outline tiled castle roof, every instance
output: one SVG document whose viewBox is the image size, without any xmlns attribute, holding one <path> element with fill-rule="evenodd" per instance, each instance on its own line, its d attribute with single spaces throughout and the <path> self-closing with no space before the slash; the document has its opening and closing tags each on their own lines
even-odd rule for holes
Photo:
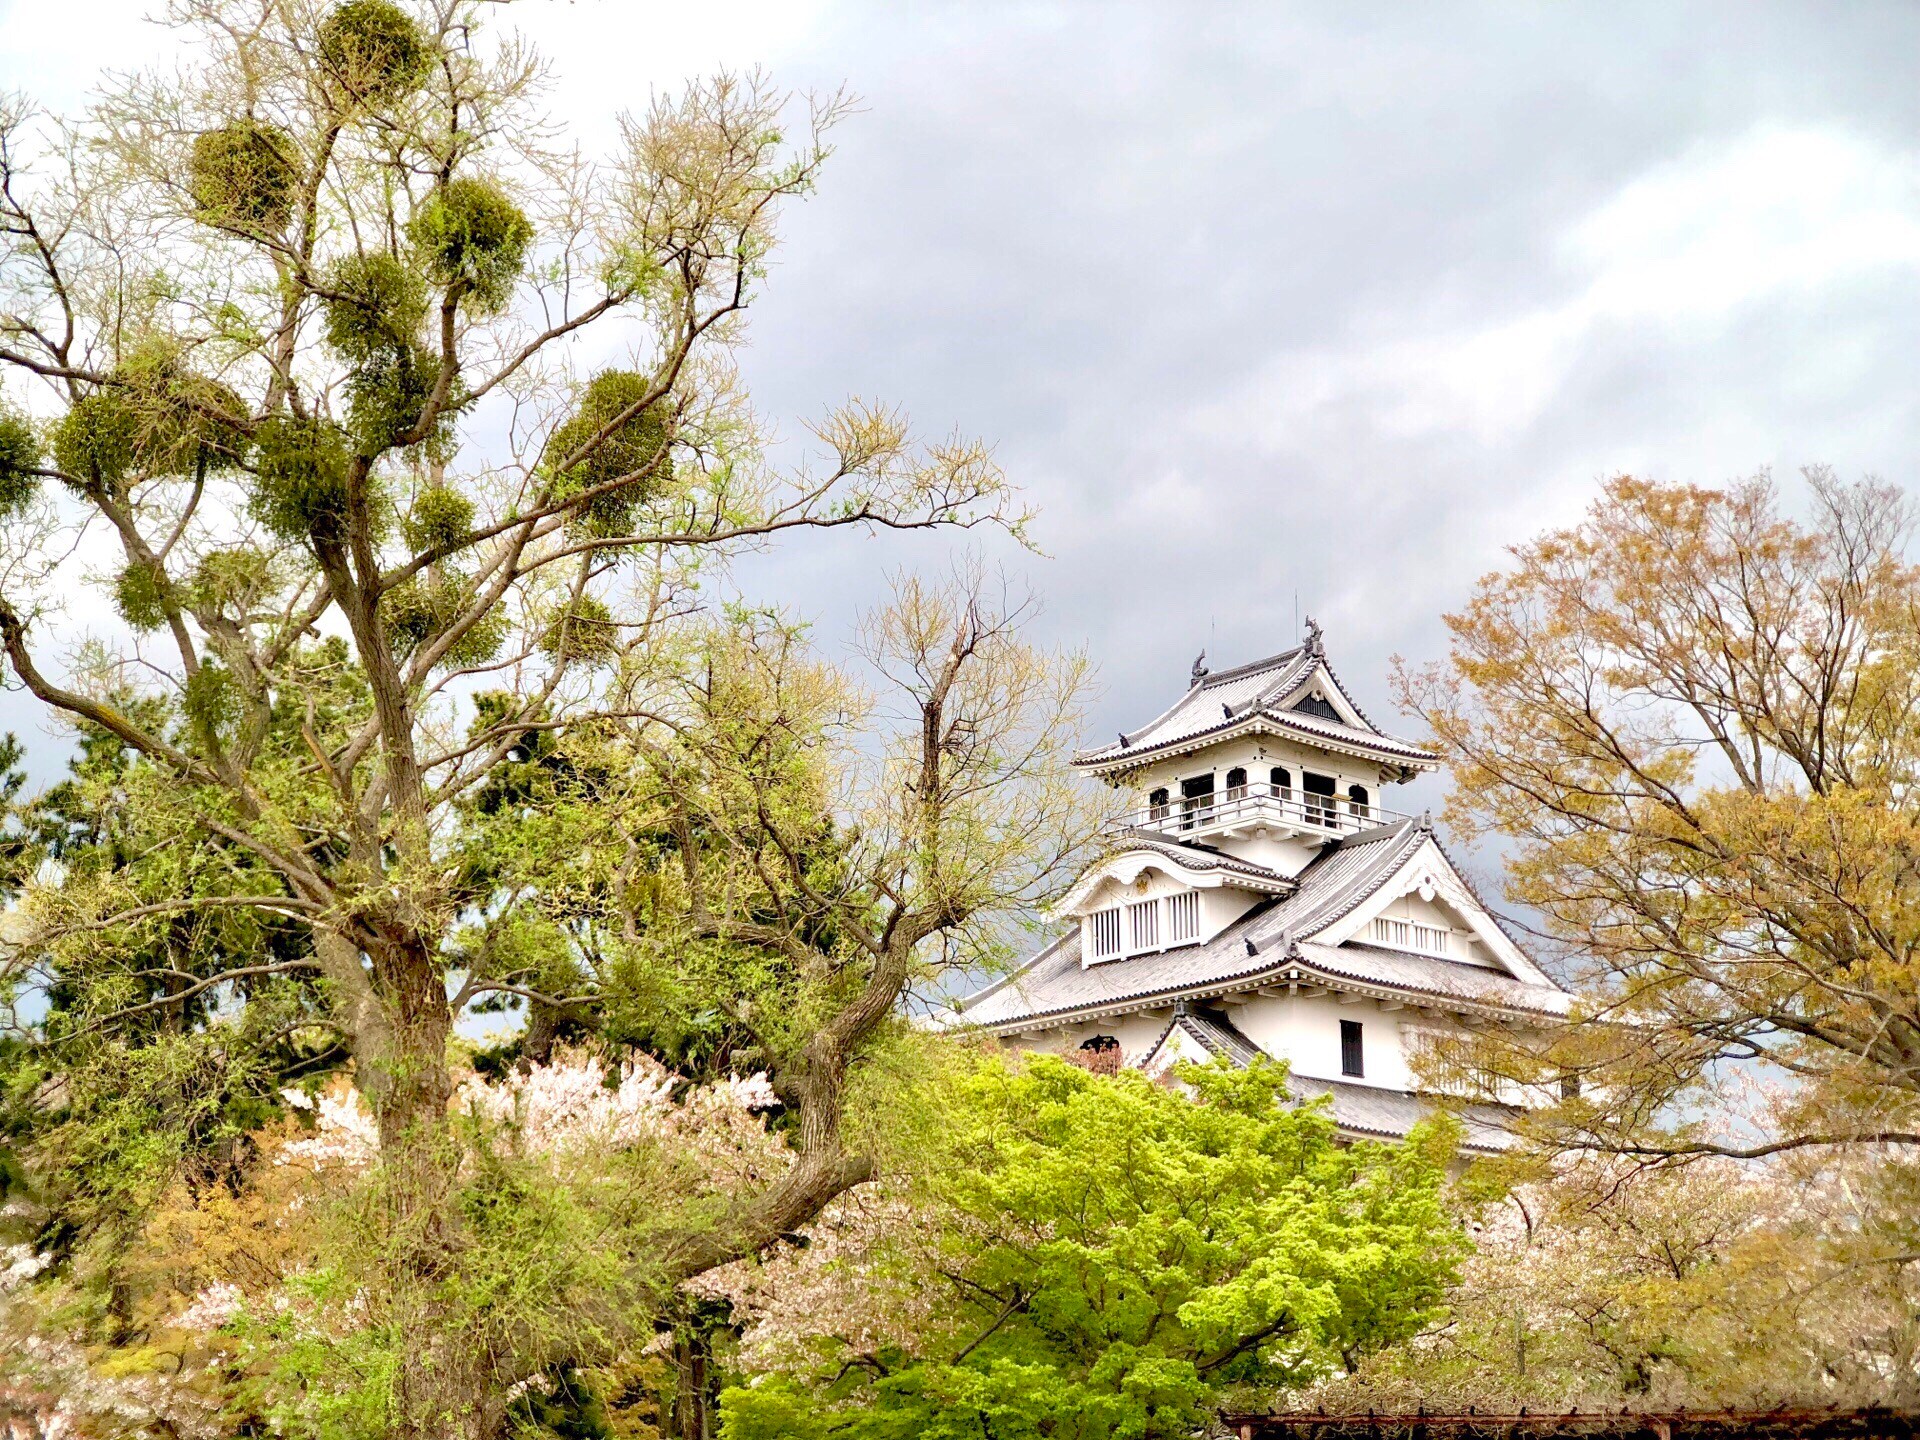
<svg viewBox="0 0 1920 1440">
<path fill-rule="evenodd" d="M 1294 893 L 1259 903 L 1206 943 L 1087 966 L 1082 964 L 1078 926 L 1012 974 L 961 1002 L 955 1022 L 1005 1031 L 1179 999 L 1253 988 L 1278 979 L 1348 988 L 1360 985 L 1383 993 L 1440 999 L 1454 1007 L 1562 1016 L 1569 998 L 1555 986 L 1532 983 L 1487 966 L 1370 947 L 1314 943 L 1311 937 L 1328 929 L 1381 889 L 1432 836 L 1420 822 L 1411 820 L 1350 835 L 1328 846 L 1297 875 Z"/>
<path fill-rule="evenodd" d="M 1342 1132 L 1355 1136 L 1399 1139 L 1437 1106 L 1412 1092 L 1373 1085 L 1289 1074 L 1288 1087 L 1297 1103 L 1328 1097 L 1328 1113 Z M 1157 1053 L 1174 1031 L 1182 1031 L 1211 1056 L 1225 1059 L 1237 1068 L 1246 1068 L 1266 1053 L 1219 1012 L 1181 1008 L 1153 1048 Z M 1461 1146 L 1470 1152 L 1487 1153 L 1508 1149 L 1514 1141 L 1506 1126 L 1513 1112 L 1502 1106 L 1480 1103 L 1449 1105 L 1466 1129 Z"/>
<path fill-rule="evenodd" d="M 1307 644 L 1225 671 L 1197 674 L 1188 691 L 1174 705 L 1139 730 L 1122 734 L 1114 743 L 1078 754 L 1075 764 L 1096 772 L 1110 771 L 1214 741 L 1240 729 L 1262 729 L 1365 754 L 1415 770 L 1435 768 L 1430 752 L 1413 742 L 1386 734 L 1372 724 L 1338 679 L 1317 647 Z M 1335 689 L 1359 725 L 1283 705 L 1307 682 L 1316 676 Z"/>
</svg>

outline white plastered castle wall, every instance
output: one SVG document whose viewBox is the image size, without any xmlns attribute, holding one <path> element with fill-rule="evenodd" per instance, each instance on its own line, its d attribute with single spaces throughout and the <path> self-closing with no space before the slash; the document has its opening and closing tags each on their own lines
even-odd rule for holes
<svg viewBox="0 0 1920 1440">
<path fill-rule="evenodd" d="M 1252 995 L 1245 1003 L 1219 1005 L 1231 1023 L 1266 1053 L 1290 1061 L 1293 1072 L 1306 1077 L 1406 1091 L 1417 1088 L 1410 1052 L 1427 1035 L 1450 1027 L 1443 1023 L 1410 1023 L 1406 1010 L 1390 1010 L 1371 998 L 1342 1003 L 1333 995 Z M 1119 1044 L 1125 1064 L 1142 1063 L 1167 1030 L 1175 1014 L 1170 1006 L 1099 1018 L 1007 1039 L 1008 1045 L 1023 1051 L 1070 1055 L 1085 1041 L 1102 1034 L 1113 1037 Z M 1357 1077 L 1342 1074 L 1340 1029 L 1342 1020 L 1361 1023 L 1365 1075 Z"/>
<path fill-rule="evenodd" d="M 1377 1001 L 1366 998 L 1343 1004 L 1331 994 L 1261 996 L 1227 1011 L 1235 1026 L 1266 1053 L 1289 1060 L 1296 1075 L 1404 1090 L 1416 1088 L 1401 1027 L 1406 1012 L 1386 1009 Z M 1362 1024 L 1364 1076 L 1343 1076 L 1341 1061 L 1341 1020 Z"/>
</svg>

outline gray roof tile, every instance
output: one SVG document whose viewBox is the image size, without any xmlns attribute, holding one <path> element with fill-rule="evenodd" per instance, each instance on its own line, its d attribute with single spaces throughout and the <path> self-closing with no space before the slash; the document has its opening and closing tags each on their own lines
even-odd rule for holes
<svg viewBox="0 0 1920 1440">
<path fill-rule="evenodd" d="M 1297 1101 L 1311 1101 L 1327 1095 L 1332 1118 L 1342 1131 L 1359 1136 L 1404 1137 L 1418 1121 L 1442 1107 L 1415 1093 L 1359 1083 L 1289 1075 L 1288 1088 Z M 1190 1011 L 1177 1015 L 1154 1048 L 1175 1028 L 1182 1029 L 1212 1055 L 1226 1057 L 1235 1067 L 1244 1068 L 1266 1053 L 1222 1016 L 1208 1011 Z M 1492 1104 L 1449 1104 L 1466 1129 L 1463 1147 L 1482 1152 L 1503 1150 L 1513 1143 L 1507 1124 L 1515 1110 Z"/>
<path fill-rule="evenodd" d="M 1183 1011 L 1170 1022 L 1167 1033 L 1179 1027 L 1212 1055 L 1226 1057 L 1237 1067 L 1244 1068 L 1266 1053 L 1222 1016 L 1204 1011 Z M 1164 1033 L 1148 1055 L 1156 1051 L 1166 1038 Z"/>
<path fill-rule="evenodd" d="M 1124 733 L 1117 742 L 1078 755 L 1077 764 L 1106 766 L 1243 725 L 1256 718 L 1307 737 L 1382 752 L 1414 763 L 1431 763 L 1430 753 L 1423 747 L 1377 730 L 1328 666 L 1327 677 L 1364 723 L 1360 728 L 1298 712 L 1273 708 L 1326 661 L 1323 656 L 1300 646 L 1272 657 L 1202 677 L 1170 708 L 1136 732 Z"/>
<path fill-rule="evenodd" d="M 1436 1105 L 1431 1099 L 1409 1092 L 1368 1085 L 1303 1076 L 1289 1076 L 1289 1088 L 1299 1100 L 1312 1100 L 1324 1095 L 1331 1096 L 1331 1111 L 1336 1124 L 1344 1131 L 1387 1138 L 1403 1138 L 1417 1122 L 1443 1108 L 1453 1110 L 1465 1127 L 1464 1148 L 1484 1152 L 1508 1149 L 1514 1141 L 1507 1127 L 1516 1110 L 1489 1104 Z"/>
<path fill-rule="evenodd" d="M 997 1028 L 1215 988 L 1242 988 L 1293 968 L 1320 972 L 1325 980 L 1349 979 L 1500 1008 L 1564 1014 L 1567 997 L 1558 989 L 1529 984 L 1486 967 L 1392 951 L 1302 943 L 1290 959 L 1288 943 L 1324 930 L 1376 893 L 1429 836 L 1417 822 L 1409 821 L 1348 836 L 1327 848 L 1299 873 L 1295 893 L 1258 904 L 1205 944 L 1083 967 L 1077 925 L 1019 970 L 961 1002 L 956 1023 Z"/>
</svg>

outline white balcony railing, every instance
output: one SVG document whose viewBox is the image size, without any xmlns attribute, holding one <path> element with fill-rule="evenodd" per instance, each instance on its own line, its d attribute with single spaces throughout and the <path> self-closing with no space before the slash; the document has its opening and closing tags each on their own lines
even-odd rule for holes
<svg viewBox="0 0 1920 1440">
<path fill-rule="evenodd" d="M 1309 794 L 1294 788 L 1253 783 L 1202 796 L 1177 798 L 1117 818 L 1115 827 L 1147 829 L 1190 838 L 1225 832 L 1243 832 L 1262 827 L 1309 835 L 1338 836 L 1405 820 L 1402 814 L 1340 796 Z"/>
</svg>

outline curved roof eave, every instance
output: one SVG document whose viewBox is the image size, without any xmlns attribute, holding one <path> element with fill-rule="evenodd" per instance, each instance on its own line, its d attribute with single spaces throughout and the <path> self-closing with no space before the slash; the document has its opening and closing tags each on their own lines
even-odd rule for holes
<svg viewBox="0 0 1920 1440">
<path fill-rule="evenodd" d="M 1437 770 L 1439 759 L 1412 743 L 1381 735 L 1377 741 L 1331 736 L 1309 724 L 1295 721 L 1289 713 L 1259 709 L 1221 720 L 1209 728 L 1157 744 L 1122 750 L 1113 747 L 1076 756 L 1071 763 L 1077 768 L 1095 775 L 1112 774 L 1206 748 L 1243 731 L 1262 731 L 1310 741 L 1314 745 L 1418 773 Z"/>
<path fill-rule="evenodd" d="M 1438 991 L 1380 981 L 1359 980 L 1295 955 L 1283 956 L 1265 966 L 1228 977 L 1023 1015 L 979 1025 L 979 1029 L 998 1035 L 1064 1027 L 1084 1020 L 1137 1012 L 1174 1003 L 1248 991 L 1279 983 L 1291 985 L 1305 984 L 1382 999 L 1412 1001 L 1436 1009 L 1493 1019 L 1560 1020 L 1565 1016 L 1557 1010 L 1475 1000 Z M 983 999 L 1008 983 L 1004 980 L 973 998 Z M 966 1023 L 963 1011 L 956 1023 Z"/>
</svg>

